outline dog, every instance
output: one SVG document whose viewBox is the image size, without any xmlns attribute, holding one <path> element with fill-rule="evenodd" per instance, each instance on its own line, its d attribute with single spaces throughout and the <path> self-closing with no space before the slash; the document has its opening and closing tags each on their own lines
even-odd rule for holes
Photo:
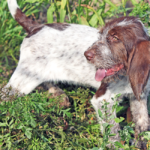
<svg viewBox="0 0 150 150">
<path fill-rule="evenodd" d="M 8 95 L 13 95 L 17 93 L 19 95 L 24 94 L 28 94 L 33 91 L 36 87 L 42 83 L 54 81 L 59 81 L 71 83 L 91 86 L 97 89 L 100 84 L 94 78 L 96 70 L 94 66 L 87 62 L 86 58 L 84 57 L 84 53 L 92 44 L 98 40 L 99 36 L 99 30 L 88 26 L 83 25 L 60 23 L 44 24 L 40 24 L 27 17 L 24 13 L 20 10 L 16 0 L 8 0 L 8 6 L 12 16 L 26 31 L 28 34 L 24 39 L 21 45 L 19 62 L 17 67 L 10 79 L 8 83 L 2 90 L 2 94 L 1 99 L 6 100 Z M 48 86 L 50 87 L 53 85 L 49 84 Z M 58 93 L 63 93 L 59 91 Z M 8 88 L 11 87 L 11 90 Z"/>
<path fill-rule="evenodd" d="M 147 96 L 149 92 L 150 83 L 148 79 L 149 73 L 149 58 L 148 60 L 149 52 L 149 37 L 143 24 L 137 18 L 131 17 L 125 17 L 114 20 L 106 25 L 100 32 L 97 29 L 83 25 L 54 23 L 52 24 L 39 24 L 27 17 L 25 15 L 18 7 L 16 0 L 8 0 L 9 9 L 14 19 L 26 30 L 28 34 L 21 44 L 20 53 L 20 57 L 18 65 L 15 71 L 11 77 L 8 83 L 2 90 L 2 99 L 5 99 L 5 93 L 10 95 L 19 94 L 28 94 L 41 83 L 49 81 L 59 81 L 85 85 L 89 85 L 97 89 L 98 89 L 91 102 L 96 111 L 98 116 L 98 109 L 103 110 L 101 101 L 105 100 L 109 103 L 110 113 L 114 102 L 111 98 L 115 96 L 115 94 L 120 93 L 124 96 L 130 96 L 130 104 L 136 131 L 134 136 L 137 137 L 140 132 L 148 130 Z M 117 131 L 120 129 L 119 124 L 115 123 L 113 119 L 108 121 L 114 125 L 111 129 L 111 133 L 116 133 L 116 136 L 112 140 L 116 141 L 120 139 Z M 102 120 L 98 117 L 100 124 L 107 120 Z M 142 55 L 144 51 L 148 55 Z M 116 116 L 115 112 L 112 113 Z"/>
<path fill-rule="evenodd" d="M 114 102 L 113 98 L 118 94 L 123 94 L 120 98 L 121 100 L 123 96 L 129 96 L 130 100 L 130 107 L 132 115 L 133 121 L 135 124 L 135 138 L 138 138 L 138 134 L 144 131 L 149 131 L 149 119 L 147 107 L 147 97 L 149 93 L 150 89 L 150 80 L 149 76 L 150 66 L 150 38 L 148 34 L 147 30 L 139 19 L 135 17 L 120 17 L 122 18 L 115 19 L 109 22 L 102 28 L 100 32 L 100 36 L 99 40 L 94 43 L 84 54 L 87 59 L 90 63 L 94 65 L 97 70 L 95 75 L 95 79 L 101 83 L 101 85 L 92 99 L 91 102 L 97 113 L 97 117 L 100 124 L 107 122 L 114 125 L 111 129 L 111 133 L 117 134 L 114 137 L 110 138 L 112 141 L 116 141 L 120 140 L 118 132 L 120 128 L 119 124 L 114 121 L 114 119 L 105 120 L 100 118 L 98 114 L 99 108 L 104 114 L 104 109 L 102 106 L 104 100 L 109 103 L 107 112 L 109 116 L 114 115 L 116 118 L 116 112 L 112 110 L 113 108 Z M 139 147 L 144 147 L 142 143 Z M 100 130 L 103 131 L 102 125 Z M 119 101 L 119 97 L 117 100 Z"/>
</svg>

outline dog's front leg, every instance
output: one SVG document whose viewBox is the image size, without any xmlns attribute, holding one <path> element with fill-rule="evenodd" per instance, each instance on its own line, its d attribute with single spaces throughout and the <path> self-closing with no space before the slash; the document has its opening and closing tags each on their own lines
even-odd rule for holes
<svg viewBox="0 0 150 150">
<path fill-rule="evenodd" d="M 139 134 L 140 133 L 144 131 L 148 131 L 149 124 L 149 120 L 147 106 L 147 96 L 146 96 L 143 94 L 142 93 L 141 100 L 139 101 L 134 98 L 131 99 L 130 102 L 131 111 L 133 119 L 133 121 L 135 124 L 135 139 L 137 139 Z M 144 148 L 146 146 L 145 142 L 141 142 L 140 139 L 137 144 L 138 147 L 140 148 Z M 141 136 L 141 140 L 143 140 L 142 138 Z"/>
<path fill-rule="evenodd" d="M 100 129 L 103 135 L 104 131 L 104 129 L 102 125 L 102 124 L 106 123 L 111 124 L 114 126 L 112 127 L 111 128 L 111 133 L 116 134 L 116 135 L 109 139 L 113 142 L 114 142 L 119 140 L 119 136 L 118 132 L 120 129 L 120 128 L 119 124 L 114 121 L 114 118 L 116 118 L 116 111 L 112 109 L 113 105 L 114 105 L 114 101 L 109 99 L 107 99 L 106 100 L 104 96 L 97 98 L 95 96 L 95 94 L 91 101 L 92 104 L 96 112 L 97 118 L 100 124 Z M 106 110 L 105 111 L 104 104 L 105 106 L 104 101 L 107 103 L 110 103 L 108 104 L 107 105 L 108 109 Z M 100 110 L 102 112 L 103 116 L 101 118 L 99 115 L 98 110 Z M 113 116 L 111 120 L 110 117 L 110 116 Z M 107 95 L 106 97 L 107 98 Z"/>
<path fill-rule="evenodd" d="M 112 92 L 108 89 L 107 88 L 105 84 L 103 82 L 101 86 L 93 97 L 91 101 L 92 104 L 96 112 L 98 120 L 100 124 L 100 129 L 103 135 L 105 131 L 104 130 L 103 125 L 104 123 L 113 124 L 113 127 L 111 127 L 111 132 L 112 134 L 116 134 L 116 135 L 109 138 L 109 141 L 113 142 L 118 141 L 120 140 L 118 130 L 119 132 L 120 128 L 119 124 L 114 121 L 114 118 L 116 118 L 116 112 L 117 111 L 113 110 L 113 106 L 115 102 L 116 101 L 111 98 L 114 98 L 115 95 L 111 93 Z M 100 110 L 102 113 L 102 117 L 99 116 L 98 110 Z M 107 108 L 103 105 L 106 105 L 107 102 Z M 108 146 L 110 146 L 109 144 Z"/>
</svg>

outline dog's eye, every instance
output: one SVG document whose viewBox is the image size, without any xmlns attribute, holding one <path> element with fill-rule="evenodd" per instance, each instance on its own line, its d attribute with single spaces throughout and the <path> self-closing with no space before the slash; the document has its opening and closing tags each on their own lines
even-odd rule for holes
<svg viewBox="0 0 150 150">
<path fill-rule="evenodd" d="M 111 35 L 106 37 L 108 43 L 109 42 L 115 42 L 119 41 L 119 38 L 115 35 Z"/>
<path fill-rule="evenodd" d="M 113 36 L 113 40 L 116 41 L 118 41 L 119 40 L 117 36 Z"/>
</svg>

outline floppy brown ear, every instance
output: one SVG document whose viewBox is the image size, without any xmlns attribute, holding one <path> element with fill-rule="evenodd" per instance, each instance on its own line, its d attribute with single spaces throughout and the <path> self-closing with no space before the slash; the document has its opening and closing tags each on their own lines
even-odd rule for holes
<svg viewBox="0 0 150 150">
<path fill-rule="evenodd" d="M 143 91 L 145 86 L 146 86 L 149 75 L 150 63 L 150 42 L 148 41 L 143 41 L 138 43 L 129 56 L 128 63 L 128 72 L 129 78 L 133 92 L 135 96 L 139 101 L 140 99 L 140 97 Z"/>
</svg>

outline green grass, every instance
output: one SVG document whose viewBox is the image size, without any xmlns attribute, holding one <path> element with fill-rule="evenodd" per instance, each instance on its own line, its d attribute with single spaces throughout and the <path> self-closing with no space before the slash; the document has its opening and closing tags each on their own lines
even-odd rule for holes
<svg viewBox="0 0 150 150">
<path fill-rule="evenodd" d="M 27 149 L 53 149 L 51 150 L 58 149 L 89 149 L 98 146 L 102 143 L 102 138 L 99 129 L 99 125 L 96 123 L 95 114 L 91 107 L 88 101 L 91 97 L 91 92 L 87 89 L 82 89 L 80 88 L 75 91 L 67 92 L 70 98 L 70 102 L 73 104 L 67 109 L 59 108 L 58 103 L 62 100 L 58 99 L 48 99 L 48 93 L 36 92 L 23 97 L 16 98 L 10 102 L 3 102 L 0 106 L 1 115 L 0 116 L 0 127 L 1 125 L 0 132 L 1 132 L 0 137 L 0 144 L 4 150 L 8 148 L 13 149 L 21 148 L 25 147 Z"/>
<path fill-rule="evenodd" d="M 88 149 L 96 150 L 99 148 L 106 149 L 105 145 L 109 143 L 108 138 L 110 136 L 110 132 L 111 125 L 105 123 L 105 134 L 102 136 L 99 129 L 99 124 L 97 123 L 95 113 L 90 103 L 90 101 L 95 91 L 87 88 L 74 86 L 62 85 L 61 87 L 69 97 L 71 105 L 69 108 L 61 108 L 57 105 L 61 100 L 60 98 L 52 99 L 48 98 L 49 96 L 46 91 L 35 91 L 30 94 L 23 97 L 14 97 L 8 102 L 2 102 L 0 105 L 0 149 L 6 149 L 21 150 L 25 149 L 30 150 L 45 150 L 50 149 L 55 150 L 81 150 Z M 120 0 L 118 4 L 114 4 L 109 0 L 104 0 L 101 2 L 97 0 L 74 1 L 64 0 L 57 1 L 47 0 L 25 0 L 23 1 L 18 1 L 20 7 L 26 14 L 38 18 L 39 16 L 39 11 L 43 11 L 43 8 L 47 9 L 47 23 L 58 22 L 62 22 L 84 24 L 95 27 L 99 27 L 105 25 L 105 20 L 115 16 L 116 17 L 130 15 L 139 16 L 148 28 L 150 25 L 149 19 L 150 9 L 149 5 L 142 0 L 139 4 L 135 0 L 131 0 L 133 7 L 131 8 L 125 8 L 127 0 Z M 18 62 L 20 45 L 26 34 L 22 28 L 11 16 L 8 9 L 6 0 L 0 0 L 0 86 L 4 85 L 9 79 Z M 123 149 L 133 149 L 134 147 L 129 146 L 129 139 L 131 139 L 133 134 L 133 129 L 132 131 L 133 123 L 127 124 L 126 113 L 128 107 L 128 103 L 124 103 L 120 106 L 115 106 L 118 104 L 114 104 L 114 106 L 117 110 L 119 117 L 114 119 L 119 122 L 123 130 L 120 131 L 121 138 L 126 141 Z M 150 133 L 147 132 L 143 135 L 148 142 L 150 139 Z M 117 149 L 123 146 L 119 142 L 115 144 Z M 124 117 L 124 121 L 121 117 Z M 99 112 L 102 118 L 101 113 Z"/>
</svg>

